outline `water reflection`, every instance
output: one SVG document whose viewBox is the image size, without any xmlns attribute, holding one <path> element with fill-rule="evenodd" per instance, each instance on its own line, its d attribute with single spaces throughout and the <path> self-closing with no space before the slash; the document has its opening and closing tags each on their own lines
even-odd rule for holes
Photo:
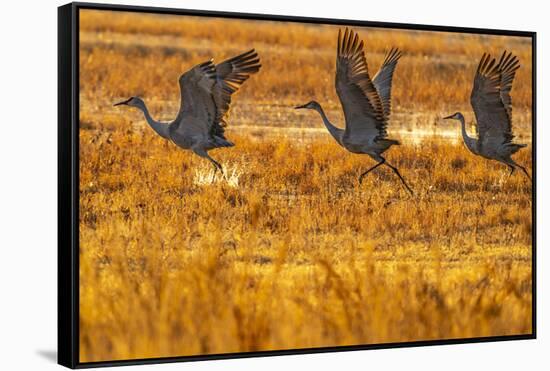
<svg viewBox="0 0 550 371">
<path fill-rule="evenodd" d="M 389 129 L 389 137 L 394 138 L 406 143 L 417 145 L 421 144 L 424 140 L 437 140 L 455 144 L 462 143 L 461 130 L 457 127 L 450 127 L 447 125 L 432 125 L 428 127 L 421 127 Z M 261 140 L 265 138 L 276 137 L 291 137 L 298 141 L 306 142 L 324 137 L 332 139 L 324 127 L 317 128 L 305 127 L 291 127 L 248 125 L 235 126 L 231 127 L 241 133 L 248 132 L 253 139 Z M 531 136 L 526 133 L 521 133 L 516 136 L 516 141 L 520 143 L 531 143 Z M 474 129 L 472 129 L 468 135 L 475 136 Z"/>
</svg>

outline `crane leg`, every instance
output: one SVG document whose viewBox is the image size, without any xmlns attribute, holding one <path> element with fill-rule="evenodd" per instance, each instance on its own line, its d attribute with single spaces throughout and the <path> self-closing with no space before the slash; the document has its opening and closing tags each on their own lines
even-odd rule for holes
<svg viewBox="0 0 550 371">
<path fill-rule="evenodd" d="M 510 169 L 509 177 L 512 176 L 513 172 L 515 171 L 515 167 L 511 165 L 508 165 Z"/>
<path fill-rule="evenodd" d="M 414 194 L 411 188 L 409 187 L 404 179 L 399 172 L 398 169 L 387 162 L 384 163 L 389 167 L 395 172 L 402 182 L 405 187 L 412 196 Z"/>
<path fill-rule="evenodd" d="M 507 163 L 508 166 L 510 166 L 514 168 L 516 167 L 520 168 L 530 181 L 532 182 L 532 178 L 531 177 L 527 171 L 526 168 L 516 163 L 512 159 L 511 163 Z M 511 170 L 510 175 L 514 172 L 512 171 Z"/>
<path fill-rule="evenodd" d="M 525 168 L 526 167 L 520 166 L 522 165 L 517 165 L 524 173 L 532 183 L 532 179 L 531 176 L 530 176 Z"/>
<path fill-rule="evenodd" d="M 208 155 L 206 157 L 214 166 L 215 170 L 213 176 L 213 180 L 215 176 L 215 175 L 218 170 L 221 172 L 224 179 L 227 179 L 224 172 L 222 167 L 221 164 Z"/>
<path fill-rule="evenodd" d="M 195 153 L 201 157 L 202 157 L 210 161 L 213 165 L 215 169 L 212 179 L 213 182 L 215 175 L 218 170 L 221 172 L 224 179 L 227 179 L 220 163 L 219 163 L 210 156 L 207 152 L 207 151 L 201 148 L 194 148 L 193 151 Z"/>
<path fill-rule="evenodd" d="M 383 159 L 375 165 L 370 168 L 361 174 L 359 178 L 359 183 L 362 184 L 363 178 L 370 172 L 385 163 L 385 159 L 381 158 Z"/>
</svg>

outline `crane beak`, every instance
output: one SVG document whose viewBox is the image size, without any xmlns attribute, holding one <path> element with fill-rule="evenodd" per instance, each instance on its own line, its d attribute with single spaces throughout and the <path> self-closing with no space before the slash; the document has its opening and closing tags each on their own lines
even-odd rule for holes
<svg viewBox="0 0 550 371">
<path fill-rule="evenodd" d="M 303 104 L 305 105 L 300 105 L 295 107 L 295 109 L 302 109 L 306 108 L 307 105 Z"/>
<path fill-rule="evenodd" d="M 443 117 L 443 119 L 452 119 L 454 115 L 450 115 L 450 116 Z"/>
<path fill-rule="evenodd" d="M 114 106 L 125 105 L 129 104 L 127 103 L 133 98 L 130 98 L 124 101 L 119 102 L 114 104 Z"/>
</svg>

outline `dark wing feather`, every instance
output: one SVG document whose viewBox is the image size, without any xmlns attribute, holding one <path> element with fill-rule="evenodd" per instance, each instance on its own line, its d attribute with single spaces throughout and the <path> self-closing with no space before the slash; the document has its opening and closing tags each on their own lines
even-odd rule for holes
<svg viewBox="0 0 550 371">
<path fill-rule="evenodd" d="M 506 50 L 502 55 L 498 65 L 501 76 L 500 83 L 500 92 L 501 98 L 510 119 L 510 124 L 512 121 L 512 102 L 510 92 L 512 88 L 512 84 L 517 70 L 520 67 L 518 58 L 510 53 L 506 54 Z"/>
<path fill-rule="evenodd" d="M 211 59 L 194 67 L 180 76 L 179 80 L 181 96 L 181 108 L 179 116 L 175 120 L 181 120 L 181 117 L 191 117 L 205 123 L 212 122 L 216 116 L 216 109 L 215 104 L 211 96 L 211 92 L 213 87 L 216 82 L 216 74 L 215 65 Z"/>
<path fill-rule="evenodd" d="M 386 124 L 382 102 L 377 90 L 369 76 L 367 63 L 363 49 L 363 41 L 359 42 L 358 36 L 354 31 L 346 29 L 343 36 L 339 30 L 336 67 L 336 89 L 343 108 L 346 122 L 345 140 L 359 142 L 371 138 L 386 138 Z"/>
<path fill-rule="evenodd" d="M 223 128 L 226 124 L 225 117 L 229 109 L 231 102 L 231 97 L 250 76 L 259 71 L 261 67 L 260 60 L 256 51 L 253 49 L 222 62 L 215 67 L 216 77 L 216 82 L 212 90 L 212 94 L 216 107 L 216 116 L 214 122 L 215 127 L 214 129 L 216 133 L 223 134 Z"/>
<path fill-rule="evenodd" d="M 493 142 L 506 143 L 511 142 L 513 138 L 512 129 L 512 110 L 510 92 L 515 73 L 519 66 L 517 58 L 504 52 L 498 63 L 488 54 L 484 54 L 478 66 L 471 95 L 471 103 L 475 113 L 479 138 L 480 143 Z"/>
<path fill-rule="evenodd" d="M 373 83 L 379 94 L 383 106 L 385 118 L 388 122 L 391 111 L 391 93 L 393 74 L 397 64 L 402 55 L 401 51 L 396 48 L 392 48 L 387 54 L 379 70 L 373 79 Z"/>
<path fill-rule="evenodd" d="M 188 120 L 211 136 L 217 136 L 223 138 L 225 123 L 224 119 L 231 102 L 231 97 L 248 78 L 252 74 L 257 72 L 261 67 L 258 56 L 254 49 L 229 59 L 215 66 L 212 60 L 199 64 L 183 74 L 179 80 L 182 100 L 180 114 L 176 120 L 181 121 L 182 117 L 190 117 L 195 120 Z"/>
</svg>

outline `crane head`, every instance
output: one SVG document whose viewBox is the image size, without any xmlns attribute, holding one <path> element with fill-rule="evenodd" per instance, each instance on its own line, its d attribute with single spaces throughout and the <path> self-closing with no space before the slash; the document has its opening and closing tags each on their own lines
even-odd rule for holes
<svg viewBox="0 0 550 371">
<path fill-rule="evenodd" d="M 141 100 L 140 98 L 136 97 L 130 97 L 130 98 L 124 101 L 119 102 L 114 104 L 114 106 L 124 105 L 133 106 L 138 106 Z"/>
<path fill-rule="evenodd" d="M 319 103 L 318 103 L 315 101 L 311 101 L 303 105 L 296 106 L 295 109 L 316 109 L 319 107 Z"/>
<path fill-rule="evenodd" d="M 463 115 L 459 112 L 457 112 L 453 114 L 445 117 L 442 118 L 444 119 L 452 119 L 459 120 L 464 119 Z"/>
</svg>

